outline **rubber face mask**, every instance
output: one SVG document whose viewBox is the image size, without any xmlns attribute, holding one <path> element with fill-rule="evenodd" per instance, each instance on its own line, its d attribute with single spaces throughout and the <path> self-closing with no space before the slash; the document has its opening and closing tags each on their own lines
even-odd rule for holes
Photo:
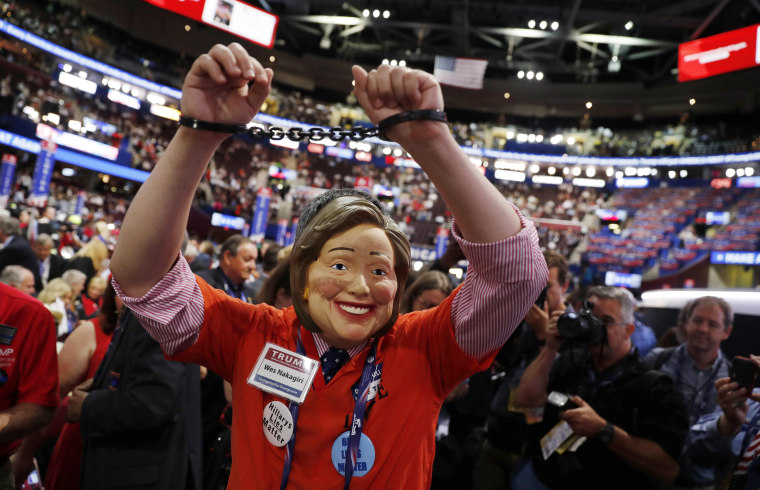
<svg viewBox="0 0 760 490">
<path fill-rule="evenodd" d="M 330 345 L 343 348 L 349 348 L 359 345 L 386 326 L 394 313 L 394 301 L 398 288 L 397 278 L 394 269 L 394 251 L 384 230 L 372 224 L 360 224 L 338 234 L 324 243 L 317 258 L 310 266 L 307 273 L 304 300 L 311 319 L 321 329 L 321 334 Z"/>
</svg>

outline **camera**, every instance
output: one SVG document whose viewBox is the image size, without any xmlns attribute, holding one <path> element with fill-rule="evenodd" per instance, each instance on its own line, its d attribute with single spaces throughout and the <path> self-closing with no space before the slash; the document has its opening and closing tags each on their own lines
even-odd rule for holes
<svg viewBox="0 0 760 490">
<path fill-rule="evenodd" d="M 735 381 L 739 384 L 739 388 L 746 388 L 751 393 L 757 383 L 758 377 L 760 370 L 756 364 L 751 360 L 745 357 L 739 356 L 735 356 L 732 363 L 731 376 L 731 380 Z"/>
<path fill-rule="evenodd" d="M 548 287 L 545 287 L 541 292 L 538 297 L 535 301 L 535 303 L 539 308 L 543 309 L 545 305 L 547 294 Z"/>
<path fill-rule="evenodd" d="M 559 333 L 559 337 L 563 339 L 573 341 L 594 345 L 602 343 L 606 337 L 606 329 L 602 321 L 592 313 L 593 303 L 585 301 L 583 309 L 577 312 L 565 312 L 557 319 L 557 328 Z"/>
</svg>

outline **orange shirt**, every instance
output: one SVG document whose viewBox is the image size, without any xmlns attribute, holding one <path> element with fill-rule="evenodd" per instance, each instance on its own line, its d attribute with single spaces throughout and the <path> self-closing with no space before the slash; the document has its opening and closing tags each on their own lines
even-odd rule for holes
<svg viewBox="0 0 760 490">
<path fill-rule="evenodd" d="M 364 476 L 353 476 L 350 488 L 429 488 L 435 447 L 434 435 L 440 406 L 449 391 L 468 376 L 489 367 L 493 356 L 480 362 L 467 356 L 456 343 L 450 316 L 452 301 L 458 290 L 437 308 L 401 316 L 389 333 L 377 340 L 377 363 L 382 363 L 382 375 L 378 393 L 367 405 L 363 432 L 374 445 L 374 464 Z M 286 448 L 272 446 L 265 437 L 262 425 L 264 407 L 271 401 L 289 402 L 283 398 L 264 392 L 246 383 L 267 341 L 295 352 L 299 325 L 293 307 L 281 310 L 265 305 L 251 305 L 231 298 L 198 279 L 205 305 L 205 315 L 198 339 L 192 347 L 176 356 L 176 360 L 204 364 L 232 383 L 234 414 L 232 436 L 233 463 L 228 489 L 279 489 Z M 369 349 L 351 359 L 325 388 L 320 371 L 299 411 L 293 462 L 287 488 L 343 488 L 344 478 L 334 467 L 331 452 L 336 439 L 348 428 L 354 407 L 351 388 L 360 378 Z M 309 357 L 318 359 L 312 336 L 303 330 L 304 349 Z"/>
</svg>

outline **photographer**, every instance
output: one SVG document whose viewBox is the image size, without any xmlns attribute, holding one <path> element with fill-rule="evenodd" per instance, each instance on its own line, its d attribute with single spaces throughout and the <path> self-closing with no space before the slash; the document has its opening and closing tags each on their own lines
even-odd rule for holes
<svg viewBox="0 0 760 490">
<path fill-rule="evenodd" d="M 601 488 L 636 489 L 655 488 L 654 480 L 673 481 L 679 472 L 678 460 L 682 442 L 688 428 L 687 416 L 679 396 L 668 376 L 646 369 L 639 360 L 630 338 L 635 327 L 633 323 L 634 298 L 626 289 L 613 287 L 595 287 L 589 293 L 587 307 L 577 313 L 553 313 L 546 332 L 546 345 L 526 370 L 517 389 L 516 398 L 518 404 L 525 407 L 541 406 L 550 399 L 554 401 L 564 395 L 572 398 L 561 406 L 546 404 L 541 434 L 547 434 L 558 422 L 565 422 L 579 439 L 572 448 L 554 447 L 551 436 L 542 438 L 541 447 L 532 462 L 512 477 L 517 488 Z M 559 348 L 565 342 L 577 344 L 558 355 Z"/>
<path fill-rule="evenodd" d="M 755 367 L 746 381 L 737 381 L 736 365 L 733 378 L 726 377 L 718 379 L 715 383 L 719 408 L 711 414 L 703 416 L 689 431 L 689 455 L 693 461 L 707 465 L 718 465 L 730 457 L 736 459 L 728 489 L 757 489 L 760 485 L 760 461 L 757 457 L 760 437 L 760 390 L 752 390 L 757 376 L 757 370 L 760 365 L 760 355 L 750 357 Z"/>
</svg>

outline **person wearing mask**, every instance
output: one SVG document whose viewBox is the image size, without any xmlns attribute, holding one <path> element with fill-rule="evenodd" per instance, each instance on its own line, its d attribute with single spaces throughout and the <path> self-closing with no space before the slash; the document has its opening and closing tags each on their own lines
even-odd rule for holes
<svg viewBox="0 0 760 490">
<path fill-rule="evenodd" d="M 455 216 L 452 231 L 470 262 L 465 283 L 436 308 L 399 316 L 398 311 L 410 265 L 409 242 L 376 199 L 352 188 L 328 191 L 314 198 L 301 213 L 291 256 L 291 289 L 294 306 L 283 310 L 237 301 L 194 276 L 177 251 L 186 225 L 175 217 L 187 215 L 199 181 L 212 154 L 227 135 L 222 132 L 250 122 L 268 95 L 273 72 L 264 68 L 237 43 L 216 46 L 195 60 L 183 86 L 182 125 L 127 212 L 111 264 L 117 291 L 173 359 L 206 364 L 233 385 L 232 466 L 228 489 L 285 487 L 426 488 L 430 485 L 435 423 L 441 404 L 450 390 L 473 373 L 485 369 L 537 297 L 546 280 L 546 266 L 537 243 L 535 227 L 518 213 L 469 161 L 443 122 L 443 98 L 436 78 L 421 71 L 383 65 L 368 73 L 354 66 L 355 94 L 373 124 L 382 124 L 386 136 L 402 145 L 425 171 Z"/>
</svg>

